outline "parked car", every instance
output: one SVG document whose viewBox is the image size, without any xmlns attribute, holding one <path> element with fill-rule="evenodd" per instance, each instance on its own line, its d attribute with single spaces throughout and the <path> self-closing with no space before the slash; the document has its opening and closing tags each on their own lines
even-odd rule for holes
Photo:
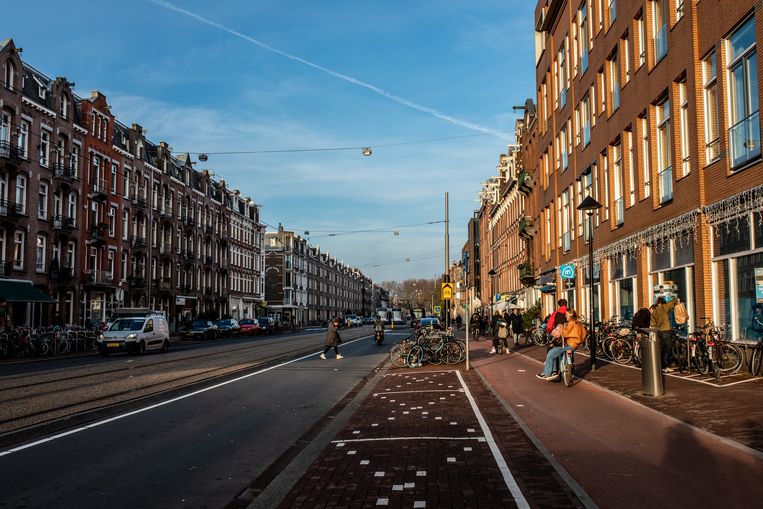
<svg viewBox="0 0 763 509">
<path fill-rule="evenodd" d="M 362 319 L 356 315 L 352 314 L 350 315 L 346 315 L 344 320 L 346 324 L 349 321 L 351 327 L 359 326 L 363 326 Z"/>
<path fill-rule="evenodd" d="M 362 324 L 365 325 L 373 325 L 375 322 L 375 317 L 371 316 L 366 316 L 362 317 Z"/>
<path fill-rule="evenodd" d="M 181 336 L 184 339 L 209 340 L 217 339 L 218 331 L 217 326 L 212 321 L 204 319 L 195 319 L 191 324 L 183 333 Z"/>
<path fill-rule="evenodd" d="M 270 335 L 278 333 L 277 327 L 277 323 L 273 318 L 267 317 L 258 317 L 258 321 L 260 329 L 260 333 Z"/>
<path fill-rule="evenodd" d="M 219 335 L 226 337 L 234 337 L 239 335 L 241 330 L 240 325 L 238 321 L 234 319 L 221 319 L 216 322 L 216 327 L 217 325 Z"/>
<path fill-rule="evenodd" d="M 441 330 L 443 328 L 438 318 L 434 317 L 427 317 L 425 318 L 421 318 L 416 322 L 415 329 L 424 328 L 432 328 L 436 330 Z"/>
<path fill-rule="evenodd" d="M 102 356 L 106 356 L 113 352 L 127 351 L 131 353 L 142 354 L 150 350 L 159 350 L 166 353 L 169 348 L 169 325 L 163 315 L 152 314 L 147 316 L 118 318 L 97 338 L 98 350 Z"/>
<path fill-rule="evenodd" d="M 242 335 L 255 335 L 260 333 L 261 331 L 259 323 L 256 319 L 246 318 L 238 321 L 240 329 L 239 333 Z"/>
</svg>

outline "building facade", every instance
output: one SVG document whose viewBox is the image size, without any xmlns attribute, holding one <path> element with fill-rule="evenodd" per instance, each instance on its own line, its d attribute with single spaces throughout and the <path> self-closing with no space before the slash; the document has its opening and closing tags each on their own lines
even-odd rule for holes
<svg viewBox="0 0 763 509">
<path fill-rule="evenodd" d="M 606 2 L 541 0 L 536 7 L 536 73 L 538 116 L 536 131 L 526 134 L 537 139 L 535 161 L 526 161 L 534 182 L 528 212 L 537 226 L 533 254 L 539 284 L 545 288 L 544 313 L 562 296 L 586 315 L 598 319 L 617 315 L 625 319 L 663 293 L 674 293 L 685 301 L 694 326 L 699 317 L 710 317 L 718 323 L 730 323 L 733 337 L 745 336 L 756 302 L 756 277 L 763 280 L 763 174 L 761 170 L 760 129 L 756 43 L 763 33 L 759 3 L 749 0 L 725 3 L 720 11 L 717 2 L 615 1 Z M 590 217 L 575 208 L 589 195 L 603 206 Z M 594 274 L 587 274 L 589 242 L 594 242 Z M 563 280 L 560 273 L 562 267 L 573 269 Z M 593 283 L 593 302 L 587 297 Z"/>
</svg>

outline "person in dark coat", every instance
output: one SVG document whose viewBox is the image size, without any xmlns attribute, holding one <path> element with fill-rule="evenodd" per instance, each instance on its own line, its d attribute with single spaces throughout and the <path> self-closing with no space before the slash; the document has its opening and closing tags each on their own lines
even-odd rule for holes
<svg viewBox="0 0 763 509">
<path fill-rule="evenodd" d="M 334 320 L 329 324 L 324 344 L 325 346 L 323 353 L 320 355 L 321 359 L 326 359 L 326 353 L 333 347 L 337 359 L 341 359 L 345 356 L 339 355 L 338 345 L 342 342 L 338 332 L 339 324 L 339 319 L 334 317 Z"/>
<path fill-rule="evenodd" d="M 523 317 L 518 308 L 514 308 L 513 312 L 510 316 L 511 320 L 511 329 L 514 336 L 514 345 L 517 346 L 519 342 L 519 336 L 523 333 L 524 329 Z"/>
</svg>

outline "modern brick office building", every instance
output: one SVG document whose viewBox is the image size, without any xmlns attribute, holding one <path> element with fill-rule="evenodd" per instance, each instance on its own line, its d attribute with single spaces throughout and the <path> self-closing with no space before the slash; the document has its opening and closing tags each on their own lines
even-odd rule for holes
<svg viewBox="0 0 763 509">
<path fill-rule="evenodd" d="M 589 317 L 588 240 L 594 235 L 594 317 L 631 316 L 635 310 L 652 302 L 661 289 L 674 289 L 685 302 L 695 322 L 704 317 L 730 324 L 735 338 L 747 333 L 753 306 L 763 299 L 763 189 L 756 43 L 763 34 L 763 14 L 757 1 L 671 0 L 625 1 L 621 0 L 540 0 L 535 10 L 537 121 L 521 145 L 533 145 L 534 158 L 524 158 L 525 169 L 533 177 L 527 212 L 536 226 L 533 241 L 536 284 L 544 287 L 544 312 L 548 312 L 562 295 Z M 603 205 L 593 216 L 593 232 L 585 214 L 575 208 L 590 194 Z M 560 267 L 573 264 L 575 277 L 561 280 Z"/>
</svg>

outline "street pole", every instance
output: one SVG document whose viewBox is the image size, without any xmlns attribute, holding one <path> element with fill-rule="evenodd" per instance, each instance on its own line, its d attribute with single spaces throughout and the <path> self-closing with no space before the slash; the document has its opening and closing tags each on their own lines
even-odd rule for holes
<svg viewBox="0 0 763 509">
<path fill-rule="evenodd" d="M 470 320 L 472 312 L 471 305 L 471 298 L 468 288 L 465 292 L 467 296 L 467 303 L 466 326 L 466 370 L 467 372 L 470 368 L 469 343 L 470 337 Z"/>
<path fill-rule="evenodd" d="M 446 283 L 450 282 L 449 267 L 449 225 L 448 192 L 445 192 L 445 263 L 444 282 Z M 447 330 L 450 325 L 450 320 L 451 300 L 444 300 L 445 310 L 445 326 Z"/>
<path fill-rule="evenodd" d="M 591 370 L 596 371 L 596 356 L 597 344 L 595 331 L 596 327 L 596 323 L 594 313 L 594 278 L 593 241 L 594 237 L 593 224 L 593 211 L 588 211 L 590 233 L 589 246 L 589 273 L 590 295 L 590 302 L 591 336 L 590 342 L 591 362 Z"/>
</svg>

